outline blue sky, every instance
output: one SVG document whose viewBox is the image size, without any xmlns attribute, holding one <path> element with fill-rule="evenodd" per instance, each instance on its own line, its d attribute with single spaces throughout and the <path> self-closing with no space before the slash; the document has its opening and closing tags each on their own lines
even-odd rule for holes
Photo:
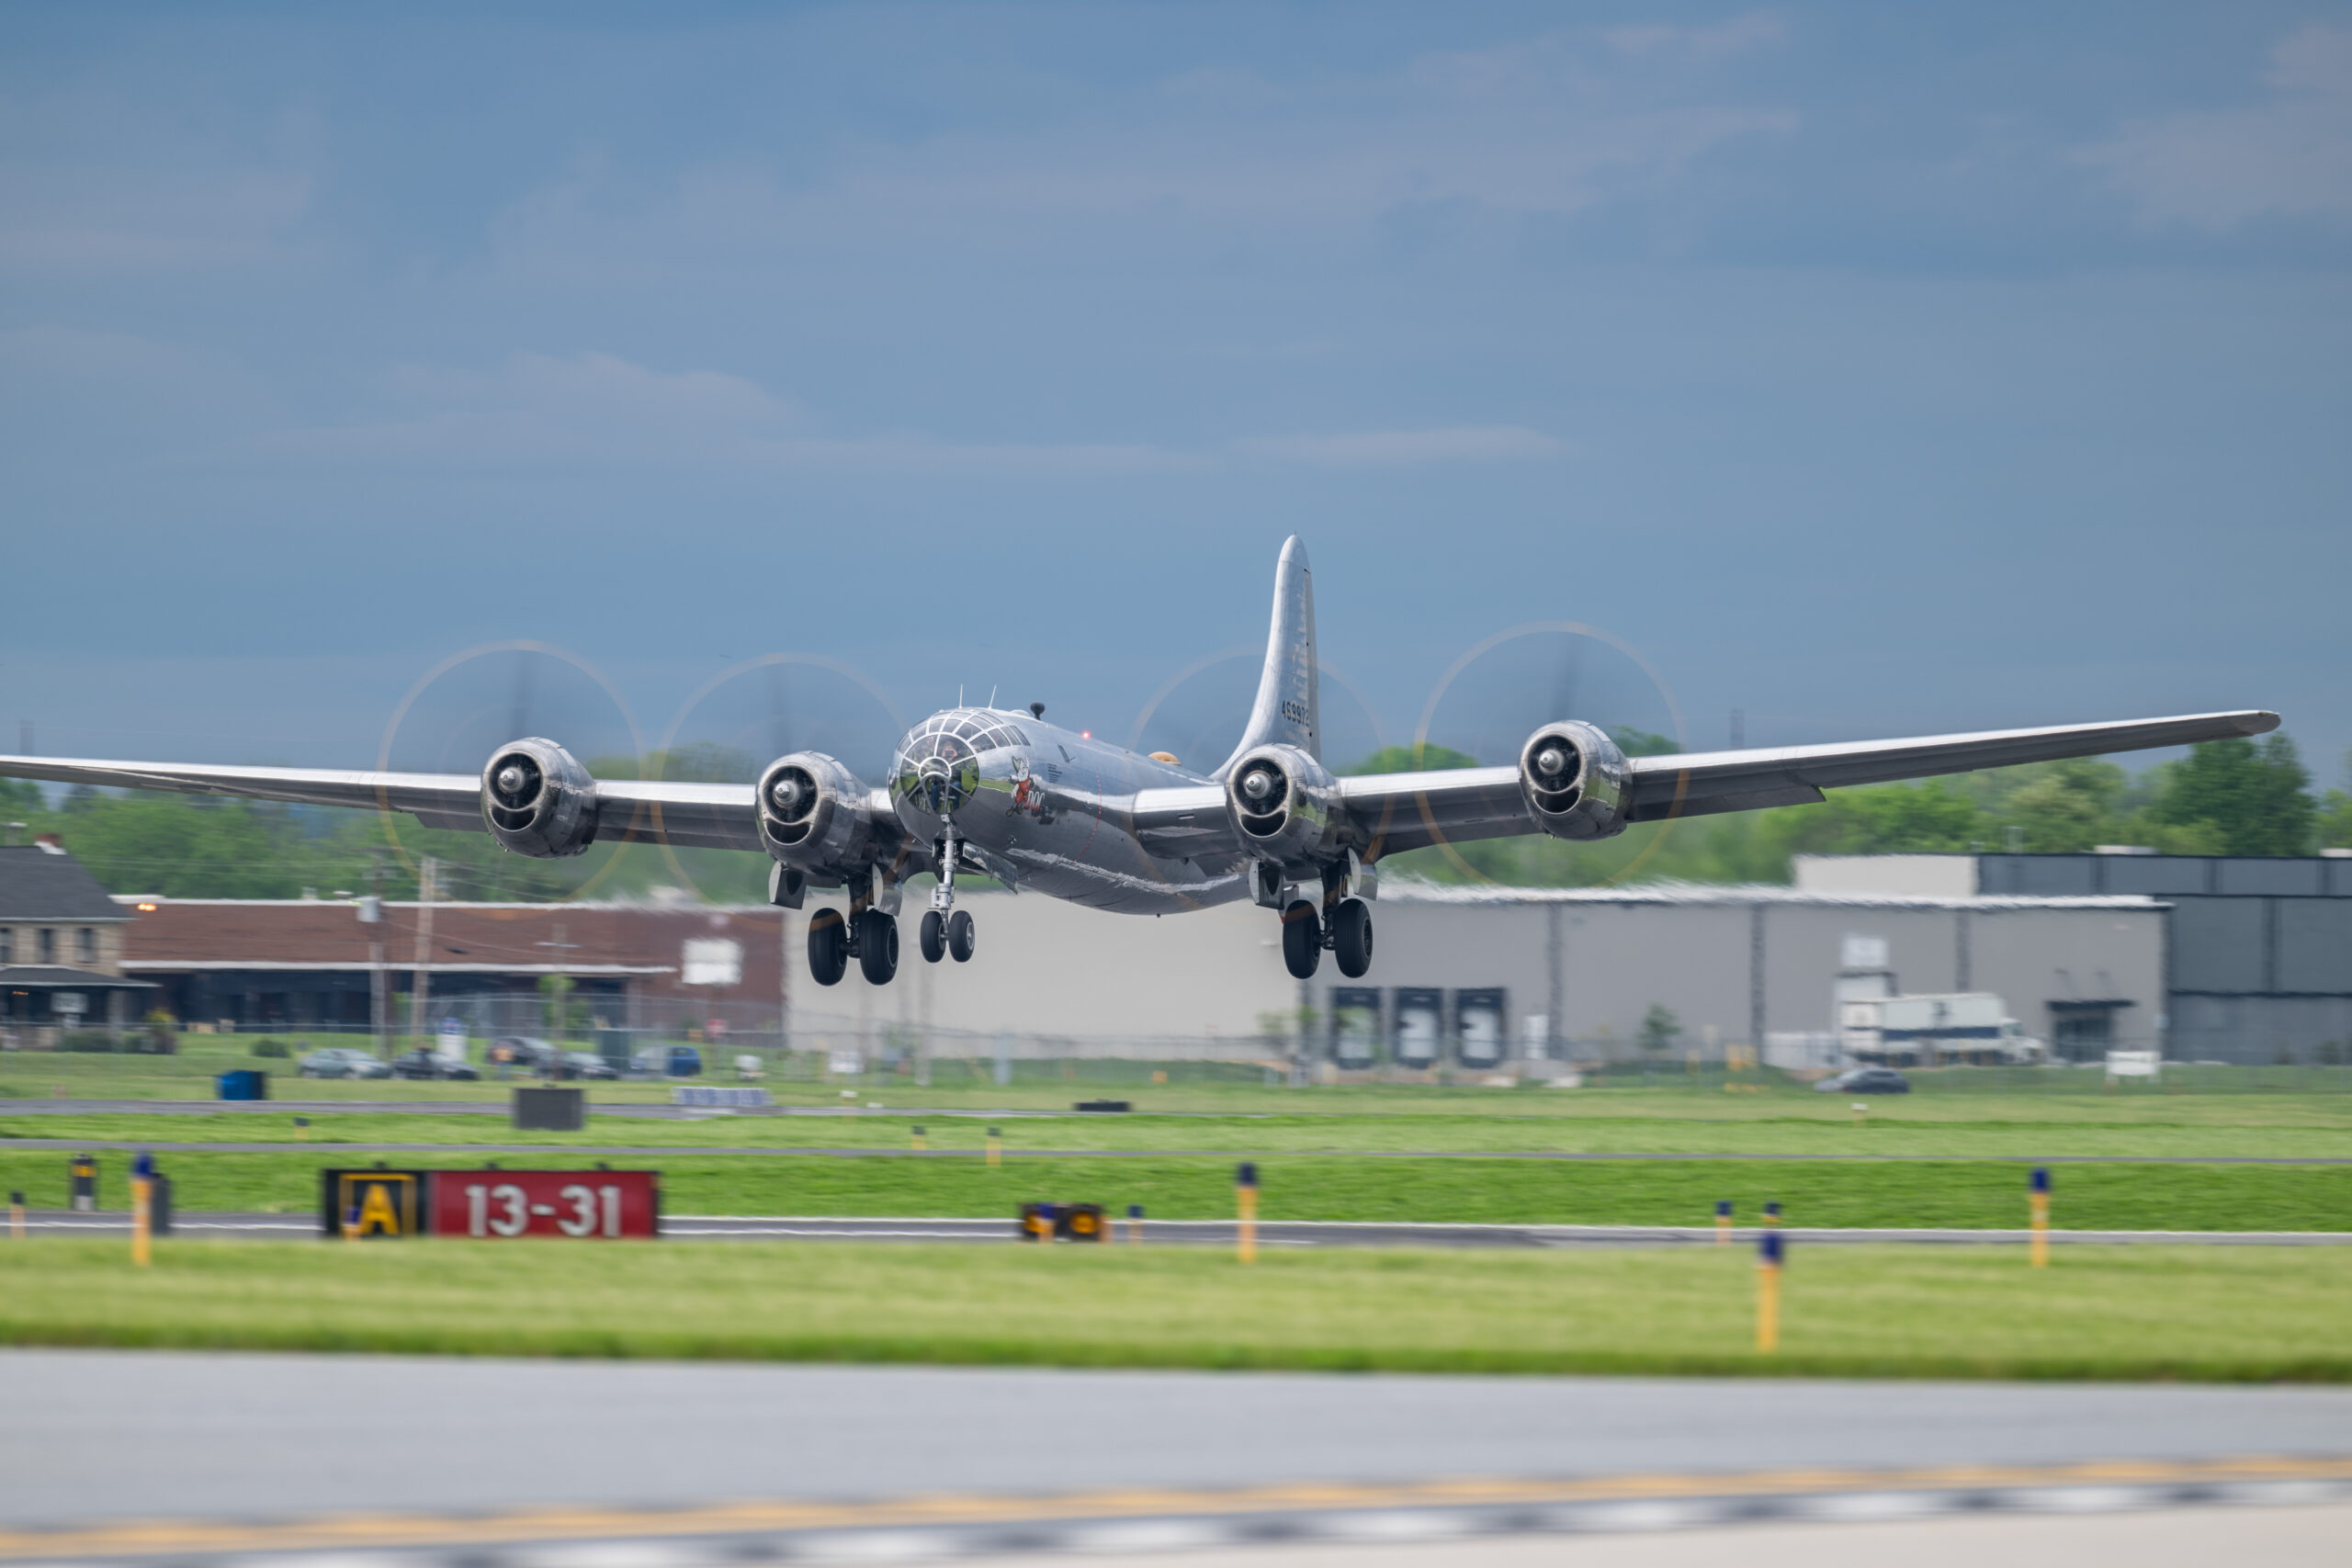
<svg viewBox="0 0 2352 1568">
<path fill-rule="evenodd" d="M 774 650 L 839 660 L 909 715 L 990 686 L 1115 734 L 1187 664 L 1261 637 L 1274 551 L 1297 531 L 1314 557 L 1323 649 L 1390 739 L 1409 734 L 1438 676 L 1480 637 L 1530 620 L 1589 622 L 1643 653 L 1675 694 L 1694 743 L 1721 744 L 1735 705 L 1759 744 L 2259 705 L 2278 707 L 2328 783 L 2351 739 L 2352 9 L 2253 3 L 2229 6 L 892 6 L 458 8 L 14 6 L 0 14 L 0 514 L 10 592 L 0 629 L 0 719 L 32 720 L 44 752 L 364 763 L 411 682 L 452 651 L 511 637 L 562 646 L 608 678 L 650 737 L 709 675 Z M 414 722 L 456 726 L 445 692 Z"/>
</svg>

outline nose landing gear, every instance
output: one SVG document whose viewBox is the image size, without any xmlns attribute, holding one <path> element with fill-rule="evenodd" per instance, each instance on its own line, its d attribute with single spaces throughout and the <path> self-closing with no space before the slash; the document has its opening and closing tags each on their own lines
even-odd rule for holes
<svg viewBox="0 0 2352 1568">
<path fill-rule="evenodd" d="M 925 913 L 920 927 L 920 948 L 926 962 L 936 963 L 946 955 L 960 963 L 969 962 L 976 949 L 976 924 L 968 912 L 955 909 L 955 874 L 958 848 L 951 822 L 933 849 L 939 877 L 932 896 L 933 908 Z"/>
</svg>

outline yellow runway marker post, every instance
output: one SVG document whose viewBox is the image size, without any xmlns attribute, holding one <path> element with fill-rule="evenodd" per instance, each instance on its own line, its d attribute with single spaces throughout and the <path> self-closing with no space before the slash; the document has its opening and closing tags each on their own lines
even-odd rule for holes
<svg viewBox="0 0 2352 1568">
<path fill-rule="evenodd" d="M 922 1125 L 918 1124 L 911 1127 L 910 1134 L 910 1148 L 916 1152 L 924 1152 L 927 1148 L 927 1140 L 925 1129 Z"/>
<path fill-rule="evenodd" d="M 10 1194 L 10 1227 L 12 1239 L 23 1239 L 25 1233 L 25 1196 L 21 1190 L 12 1190 Z"/>
<path fill-rule="evenodd" d="M 1000 1167 L 1001 1160 L 1001 1131 L 998 1127 L 990 1126 L 986 1131 L 986 1164 L 991 1168 Z"/>
<path fill-rule="evenodd" d="M 1778 1201 L 1767 1202 L 1763 1207 L 1762 1215 L 1762 1224 L 1767 1230 L 1779 1228 L 1781 1218 L 1781 1206 Z"/>
<path fill-rule="evenodd" d="M 1244 1264 L 1255 1263 L 1257 1249 L 1256 1223 L 1258 1190 L 1258 1176 L 1254 1162 L 1242 1162 L 1237 1170 L 1237 1194 L 1238 1212 L 1238 1259 Z"/>
<path fill-rule="evenodd" d="M 1127 1206 L 1128 1241 L 1130 1245 L 1139 1245 L 1143 1238 L 1144 1206 L 1138 1203 L 1132 1203 Z"/>
<path fill-rule="evenodd" d="M 1733 1205 L 1729 1200 L 1716 1201 L 1714 1209 L 1714 1219 L 1717 1245 L 1728 1245 L 1731 1241 Z"/>
<path fill-rule="evenodd" d="M 298 1116 L 293 1119 L 296 1140 L 308 1142 L 310 1123 L 309 1117 Z"/>
<path fill-rule="evenodd" d="M 1780 1285 L 1785 1238 L 1779 1231 L 1768 1228 L 1759 1235 L 1758 1274 L 1758 1302 L 1756 1333 L 1756 1349 L 1762 1354 L 1777 1353 L 1779 1339 Z"/>
<path fill-rule="evenodd" d="M 135 1157 L 130 1183 L 132 1201 L 132 1260 L 135 1267 L 148 1267 L 152 1260 L 152 1226 L 153 1182 L 152 1156 L 143 1151 Z"/>
<path fill-rule="evenodd" d="M 2031 1172 L 2030 1190 L 2030 1261 L 2032 1268 L 2046 1268 L 2049 1260 L 2049 1221 L 2051 1178 L 2047 1168 L 2036 1167 Z"/>
</svg>

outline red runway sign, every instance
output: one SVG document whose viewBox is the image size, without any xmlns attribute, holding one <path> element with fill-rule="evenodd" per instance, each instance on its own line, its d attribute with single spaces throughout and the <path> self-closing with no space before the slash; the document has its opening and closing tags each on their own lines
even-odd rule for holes
<svg viewBox="0 0 2352 1568">
<path fill-rule="evenodd" d="M 526 1170 L 435 1170 L 431 1185 L 432 1235 L 492 1239 L 534 1236 L 584 1238 L 652 1237 L 658 1234 L 659 1193 L 657 1174 L 650 1171 L 532 1171 Z"/>
</svg>

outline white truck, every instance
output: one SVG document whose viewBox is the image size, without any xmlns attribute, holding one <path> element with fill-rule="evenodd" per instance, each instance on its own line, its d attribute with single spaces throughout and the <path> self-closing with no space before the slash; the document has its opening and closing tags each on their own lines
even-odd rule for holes
<svg viewBox="0 0 2352 1568">
<path fill-rule="evenodd" d="M 2008 1015 L 2003 997 L 1993 993 L 1949 993 L 1844 998 L 1838 1003 L 1840 1047 L 1850 1060 L 1867 1063 L 2028 1065 L 2048 1060 L 2048 1043 L 2025 1033 L 2019 1021 Z"/>
</svg>

